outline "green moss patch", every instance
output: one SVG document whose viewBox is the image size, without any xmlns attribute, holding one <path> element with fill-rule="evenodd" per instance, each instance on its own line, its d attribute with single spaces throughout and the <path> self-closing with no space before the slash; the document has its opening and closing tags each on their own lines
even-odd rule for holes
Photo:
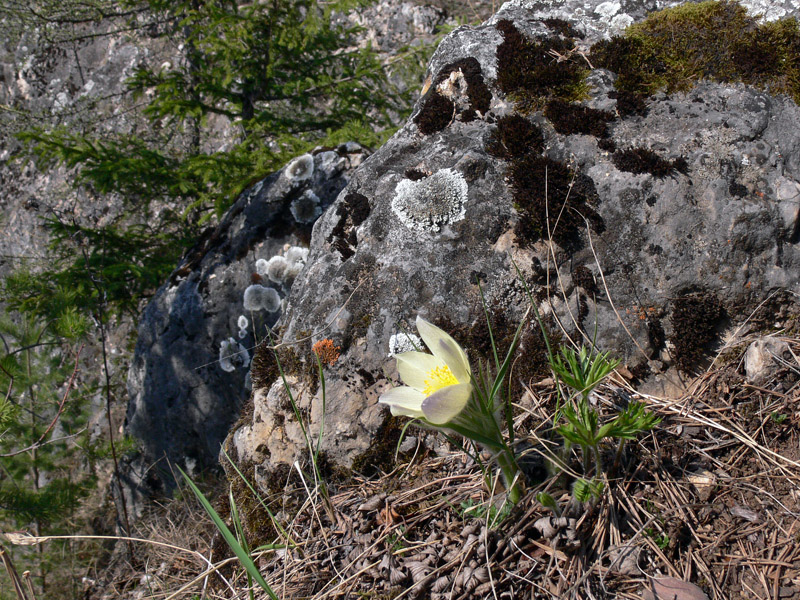
<svg viewBox="0 0 800 600">
<path fill-rule="evenodd" d="M 222 460 L 221 463 L 229 485 L 229 489 L 240 515 L 241 521 L 248 541 L 253 547 L 272 542 L 278 534 L 267 511 L 242 478 L 227 460 Z M 234 445 L 226 442 L 226 450 L 238 469 L 251 485 L 256 485 L 255 466 L 251 461 L 244 462 L 240 461 Z M 227 495 L 222 494 L 218 499 L 216 508 L 221 515 L 227 514 L 230 510 L 227 500 Z M 220 553 L 215 556 L 230 556 L 230 548 L 223 541 L 221 536 L 214 536 L 223 542 L 216 547 Z M 270 490 L 270 494 L 274 494 L 276 490 Z M 283 492 L 283 485 L 278 490 Z"/>
<path fill-rule="evenodd" d="M 741 82 L 759 87 L 773 94 L 785 94 L 800 102 L 800 31 L 795 18 L 760 24 L 740 5 L 730 2 L 709 1 L 688 4 L 651 14 L 643 22 L 630 26 L 624 35 L 593 45 L 590 59 L 595 66 L 606 68 L 618 74 L 617 89 L 639 97 L 651 95 L 658 91 L 674 92 L 689 89 L 700 80 L 707 79 L 723 82 Z M 626 109 L 631 109 L 632 103 L 628 95 Z"/>
<path fill-rule="evenodd" d="M 541 109 L 547 101 L 556 98 L 568 101 L 575 101 L 583 99 L 587 96 L 588 88 L 585 79 L 589 71 L 585 62 L 579 62 L 579 57 L 571 58 L 575 44 L 573 39 L 554 36 L 541 40 L 532 40 L 523 35 L 510 20 L 500 20 L 495 26 L 505 39 L 497 48 L 496 52 L 498 67 L 497 84 L 503 92 L 516 102 L 517 108 L 522 112 L 531 112 Z"/>
</svg>

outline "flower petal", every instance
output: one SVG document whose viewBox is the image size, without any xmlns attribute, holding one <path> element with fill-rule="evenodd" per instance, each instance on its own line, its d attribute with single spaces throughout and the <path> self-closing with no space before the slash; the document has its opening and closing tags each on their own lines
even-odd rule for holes
<svg viewBox="0 0 800 600">
<path fill-rule="evenodd" d="M 420 411 L 416 411 L 408 409 L 394 405 L 389 406 L 392 416 L 396 417 L 403 416 L 413 418 L 424 418 L 424 414 Z"/>
<path fill-rule="evenodd" d="M 396 355 L 397 366 L 401 379 L 406 385 L 419 390 L 423 390 L 426 386 L 426 381 L 430 376 L 430 374 L 435 368 L 444 366 L 443 361 L 430 354 L 414 351 L 410 351 Z"/>
<path fill-rule="evenodd" d="M 468 383 L 463 383 L 445 387 L 424 399 L 421 406 L 422 412 L 427 420 L 434 425 L 443 425 L 450 421 L 454 418 L 463 410 L 470 398 L 472 393 L 472 385 Z"/>
<path fill-rule="evenodd" d="M 416 322 L 417 328 L 423 340 L 433 354 L 447 365 L 454 376 L 460 383 L 467 383 L 471 381 L 471 371 L 468 359 L 465 352 L 449 334 L 418 316 Z"/>
<path fill-rule="evenodd" d="M 422 404 L 426 397 L 420 392 L 409 387 L 404 386 L 400 386 L 391 389 L 381 395 L 379 399 L 379 403 L 386 404 L 390 406 L 393 415 L 397 416 L 424 417 L 422 410 Z"/>
</svg>

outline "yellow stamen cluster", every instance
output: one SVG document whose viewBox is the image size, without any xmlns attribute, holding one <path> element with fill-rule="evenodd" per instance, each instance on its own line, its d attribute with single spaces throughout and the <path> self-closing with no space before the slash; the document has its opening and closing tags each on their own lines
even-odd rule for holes
<svg viewBox="0 0 800 600">
<path fill-rule="evenodd" d="M 425 388 L 422 390 L 424 395 L 428 396 L 445 387 L 458 384 L 459 383 L 448 367 L 445 365 L 432 369 L 425 380 Z"/>
</svg>

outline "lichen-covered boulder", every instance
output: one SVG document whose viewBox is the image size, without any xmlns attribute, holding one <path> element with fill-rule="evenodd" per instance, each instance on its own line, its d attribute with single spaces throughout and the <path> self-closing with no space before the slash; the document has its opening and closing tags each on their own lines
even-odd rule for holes
<svg viewBox="0 0 800 600">
<path fill-rule="evenodd" d="M 276 322 L 294 280 L 305 263 L 311 226 L 306 218 L 298 218 L 291 209 L 298 199 L 314 196 L 317 207 L 306 212 L 323 212 L 335 199 L 366 154 L 363 148 L 351 142 L 332 150 L 321 150 L 297 158 L 284 168 L 245 191 L 216 228 L 210 229 L 149 303 L 140 320 L 137 343 L 128 378 L 129 401 L 125 431 L 138 440 L 142 455 L 137 461 L 151 470 L 147 487 L 171 486 L 170 462 L 191 470 L 215 465 L 221 444 L 249 393 L 249 371 L 253 347 Z M 134 480 L 142 469 L 133 464 L 127 471 Z M 129 486 L 132 490 L 144 482 L 136 480 Z"/>
<path fill-rule="evenodd" d="M 724 75 L 702 65 L 702 54 L 692 57 L 707 81 L 681 71 L 680 53 L 658 45 L 661 38 L 683 43 L 682 36 L 659 36 L 659 26 L 650 21 L 638 38 L 607 39 L 657 6 L 648 2 L 512 2 L 480 27 L 462 27 L 447 36 L 433 57 L 421 98 L 407 124 L 358 169 L 333 206 L 315 223 L 308 262 L 295 282 L 278 325 L 282 344 L 276 351 L 294 399 L 294 408 L 267 343 L 254 352 L 252 401 L 226 443 L 230 455 L 264 487 L 270 487 L 273 473 L 308 452 L 295 412 L 304 420 L 313 441 L 325 424 L 321 445 L 328 461 L 363 471 L 390 466 L 397 426 L 377 397 L 395 380 L 389 347 L 412 330 L 417 313 L 453 334 L 475 360 L 490 358 L 482 293 L 500 345 L 507 344 L 529 305 L 528 286 L 554 339 L 592 340 L 621 359 L 638 382 L 651 384 L 693 373 L 720 345 L 720 331 L 743 323 L 755 311 L 781 311 L 781 318 L 750 319 L 751 326 L 788 326 L 796 310 L 792 294 L 800 291 L 800 109 L 790 97 L 770 94 L 770 89 L 791 93 L 791 77 L 768 66 L 769 49 L 758 41 L 780 30 L 794 44 L 797 32 L 786 22 L 762 27 L 735 5 L 698 5 L 698 12 L 667 13 L 667 24 L 710 44 L 727 33 L 723 25 L 703 38 L 702 23 L 731 23 L 730 31 L 755 32 L 729 43 L 730 52 L 758 51 L 733 56 Z M 513 377 L 512 392 L 545 373 L 542 338 L 533 325 L 525 329 Z M 325 339 L 338 348 L 339 357 L 324 364 L 326 391 L 324 406 L 312 346 Z M 786 2 L 784 15 L 796 14 L 796 7 Z"/>
</svg>

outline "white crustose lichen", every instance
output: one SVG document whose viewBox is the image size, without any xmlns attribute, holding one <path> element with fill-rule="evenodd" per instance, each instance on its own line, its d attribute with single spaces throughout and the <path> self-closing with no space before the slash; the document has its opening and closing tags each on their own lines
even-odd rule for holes
<svg viewBox="0 0 800 600">
<path fill-rule="evenodd" d="M 310 179 L 314 171 L 314 157 L 310 154 L 305 154 L 296 158 L 286 167 L 285 172 L 286 177 L 291 181 L 298 182 Z"/>
<path fill-rule="evenodd" d="M 391 205 L 392 210 L 406 227 L 420 231 L 439 232 L 442 226 L 464 219 L 468 186 L 463 176 L 453 169 L 448 168 L 440 170 L 428 177 L 418 181 L 403 179 L 398 183 Z"/>
</svg>

